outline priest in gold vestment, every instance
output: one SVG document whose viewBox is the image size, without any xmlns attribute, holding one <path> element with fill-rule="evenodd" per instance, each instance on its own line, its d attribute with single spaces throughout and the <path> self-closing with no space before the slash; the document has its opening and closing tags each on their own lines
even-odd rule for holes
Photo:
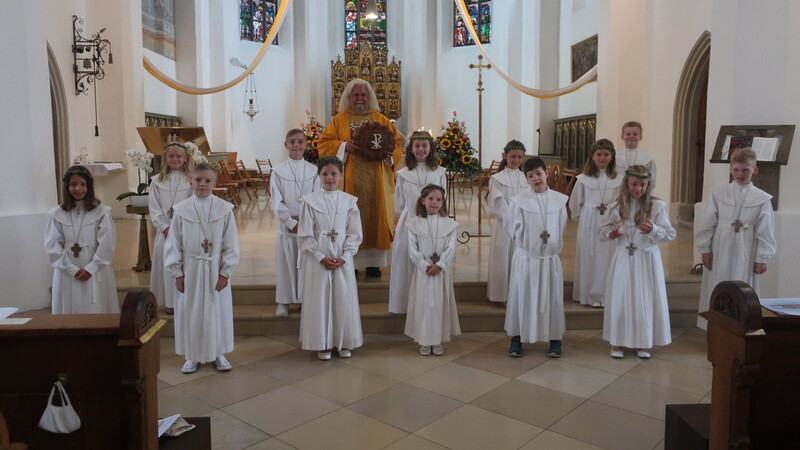
<svg viewBox="0 0 800 450">
<path fill-rule="evenodd" d="M 367 276 L 376 277 L 381 276 L 379 268 L 389 264 L 391 244 L 393 238 L 394 216 L 393 196 L 395 183 L 394 172 L 402 157 L 402 138 L 390 120 L 380 112 L 376 96 L 372 88 L 366 80 L 354 79 L 348 83 L 343 92 L 338 107 L 338 112 L 326 127 L 318 142 L 319 156 L 337 156 L 345 162 L 341 190 L 358 198 L 357 204 L 361 213 L 363 241 L 354 261 L 356 268 L 367 268 Z M 358 149 L 351 140 L 353 132 L 365 122 L 378 122 L 388 127 L 394 135 L 395 143 L 392 157 L 382 161 L 369 161 L 356 153 Z"/>
</svg>

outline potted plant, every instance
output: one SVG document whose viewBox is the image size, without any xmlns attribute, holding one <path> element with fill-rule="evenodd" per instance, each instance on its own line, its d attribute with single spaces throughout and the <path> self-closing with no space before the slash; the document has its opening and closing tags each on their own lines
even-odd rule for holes
<svg viewBox="0 0 800 450">
<path fill-rule="evenodd" d="M 131 206 L 140 207 L 147 206 L 149 201 L 147 189 L 150 182 L 149 175 L 153 170 L 152 166 L 153 154 L 141 149 L 132 148 L 124 151 L 124 154 L 128 157 L 130 161 L 137 169 L 137 175 L 139 183 L 135 191 L 124 192 L 115 198 L 119 201 L 129 197 Z M 145 175 L 146 181 L 142 182 L 142 171 Z"/>
</svg>

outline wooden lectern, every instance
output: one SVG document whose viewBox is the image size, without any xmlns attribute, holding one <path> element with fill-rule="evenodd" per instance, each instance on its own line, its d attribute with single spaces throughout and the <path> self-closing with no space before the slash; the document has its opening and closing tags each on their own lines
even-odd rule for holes
<svg viewBox="0 0 800 450">
<path fill-rule="evenodd" d="M 32 449 L 158 449 L 157 428 L 157 375 L 159 371 L 159 332 L 165 322 L 158 319 L 155 297 L 148 291 L 132 291 L 126 296 L 121 314 L 49 315 L 36 315 L 24 325 L 0 325 L 0 359 L 4 367 L 0 371 L 0 410 L 6 416 L 11 441 L 25 443 Z M 38 422 L 45 408 L 53 382 L 61 380 L 81 420 L 81 427 L 71 434 L 55 434 L 38 428 Z M 25 313 L 18 313 L 16 317 L 25 317 Z"/>
</svg>

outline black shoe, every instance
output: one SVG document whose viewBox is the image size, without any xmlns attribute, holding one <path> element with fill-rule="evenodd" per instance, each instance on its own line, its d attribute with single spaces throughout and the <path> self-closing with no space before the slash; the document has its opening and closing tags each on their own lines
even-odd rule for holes
<svg viewBox="0 0 800 450">
<path fill-rule="evenodd" d="M 562 354 L 561 345 L 561 340 L 550 340 L 549 350 L 548 348 L 547 356 L 553 358 L 560 358 Z"/>
<path fill-rule="evenodd" d="M 511 343 L 509 348 L 508 355 L 512 357 L 520 357 L 522 354 L 522 345 L 520 336 L 512 336 Z"/>
<path fill-rule="evenodd" d="M 369 278 L 380 278 L 382 275 L 380 268 L 376 267 L 367 267 L 366 270 L 366 276 Z"/>
</svg>

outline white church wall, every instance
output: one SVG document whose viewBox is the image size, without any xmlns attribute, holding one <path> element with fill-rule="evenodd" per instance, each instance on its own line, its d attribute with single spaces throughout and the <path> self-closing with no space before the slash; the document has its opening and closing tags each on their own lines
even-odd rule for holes
<svg viewBox="0 0 800 450">
<path fill-rule="evenodd" d="M 572 83 L 571 47 L 580 42 L 597 34 L 599 30 L 598 3 L 603 3 L 595 0 L 561 0 L 559 47 L 559 72 L 558 85 L 549 88 L 563 87 Z M 591 82 L 578 90 L 558 98 L 558 117 L 562 118 L 597 113 L 598 82 Z M 598 39 L 601 43 L 607 37 L 601 34 Z"/>
<path fill-rule="evenodd" d="M 168 115 L 178 115 L 177 110 L 177 91 L 159 81 L 148 73 L 144 73 L 143 78 L 144 108 L 145 112 Z M 143 49 L 143 53 L 154 66 L 167 75 L 173 78 L 176 78 L 176 65 L 175 61 L 165 57 L 148 49 Z"/>
</svg>

